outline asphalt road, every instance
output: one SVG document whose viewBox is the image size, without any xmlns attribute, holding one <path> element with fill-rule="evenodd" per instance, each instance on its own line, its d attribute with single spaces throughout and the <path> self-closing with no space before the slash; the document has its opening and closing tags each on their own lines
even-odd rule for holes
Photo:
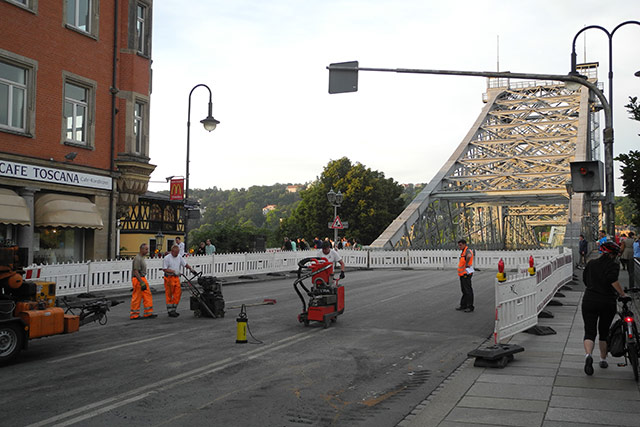
<svg viewBox="0 0 640 427">
<path fill-rule="evenodd" d="M 326 330 L 318 322 L 306 327 L 296 321 L 302 305 L 292 286 L 295 277 L 223 287 L 227 306 L 277 299 L 277 304 L 247 308 L 250 331 L 263 344 L 235 344 L 238 309 L 229 309 L 224 319 L 195 318 L 189 310 L 188 292 L 184 292 L 177 319 L 167 317 L 162 294 L 153 295 L 158 319 L 128 321 L 128 302 L 112 308 L 107 325 L 90 324 L 82 327 L 78 333 L 33 340 L 18 362 L 0 369 L 3 386 L 0 403 L 4 416 L 0 424 L 19 426 L 79 425 L 98 426 L 142 425 L 149 426 L 394 426 L 466 359 L 466 353 L 482 344 L 491 334 L 494 323 L 494 272 L 484 271 L 473 274 L 477 308 L 472 314 L 455 311 L 461 293 L 455 270 L 436 271 L 414 270 L 350 271 L 342 282 L 346 290 L 346 311 Z"/>
</svg>

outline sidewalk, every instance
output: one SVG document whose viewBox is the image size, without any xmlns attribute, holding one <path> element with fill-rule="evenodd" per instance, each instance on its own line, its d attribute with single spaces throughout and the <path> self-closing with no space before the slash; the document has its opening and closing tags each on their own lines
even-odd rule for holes
<svg viewBox="0 0 640 427">
<path fill-rule="evenodd" d="M 618 367 L 625 359 L 608 357 L 609 369 L 602 369 L 598 367 L 599 355 L 596 349 L 593 377 L 584 374 L 583 326 L 580 308 L 583 288 L 581 280 L 582 270 L 576 270 L 579 280 L 570 284 L 572 291 L 561 291 L 565 298 L 556 298 L 564 306 L 547 306 L 555 318 L 539 320 L 539 325 L 553 327 L 557 335 L 538 336 L 524 333 L 516 334 L 509 343 L 524 346 L 525 351 L 515 354 L 515 359 L 503 369 L 473 367 L 474 359 L 468 359 L 428 397 L 397 425 L 401 427 L 434 426 L 444 427 L 495 426 L 549 427 L 640 426 L 640 386 L 634 380 L 631 366 Z M 628 280 L 626 271 L 620 271 L 620 282 L 625 288 Z"/>
</svg>

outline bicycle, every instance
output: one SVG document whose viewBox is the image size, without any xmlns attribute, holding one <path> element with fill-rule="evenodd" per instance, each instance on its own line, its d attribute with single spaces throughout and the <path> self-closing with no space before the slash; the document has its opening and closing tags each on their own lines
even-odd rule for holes
<svg viewBox="0 0 640 427">
<path fill-rule="evenodd" d="M 623 354 L 625 358 L 625 363 L 618 366 L 627 366 L 630 362 L 636 383 L 639 378 L 639 363 L 640 341 L 640 337 L 638 333 L 638 329 L 634 319 L 634 313 L 629 309 L 628 305 L 633 299 L 629 296 L 624 297 L 618 297 L 618 301 L 622 303 L 622 307 L 618 312 L 619 320 L 616 321 L 612 330 L 613 333 L 616 328 L 620 328 L 617 332 L 624 337 L 624 347 Z M 635 289 L 625 289 L 625 292 L 635 293 Z"/>
</svg>

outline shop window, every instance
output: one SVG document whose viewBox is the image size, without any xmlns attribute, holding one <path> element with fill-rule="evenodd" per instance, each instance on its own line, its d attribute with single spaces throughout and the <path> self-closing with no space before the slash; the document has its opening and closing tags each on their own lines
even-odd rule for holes
<svg viewBox="0 0 640 427">
<path fill-rule="evenodd" d="M 80 262 L 84 261 L 84 252 L 85 230 L 73 228 L 40 228 L 36 230 L 34 250 L 34 263 L 43 264 L 51 264 L 67 262 Z"/>
</svg>

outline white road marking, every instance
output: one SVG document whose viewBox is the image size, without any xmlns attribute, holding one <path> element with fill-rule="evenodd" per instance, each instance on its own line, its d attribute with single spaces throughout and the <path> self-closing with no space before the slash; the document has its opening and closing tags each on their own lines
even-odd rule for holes
<svg viewBox="0 0 640 427">
<path fill-rule="evenodd" d="M 28 427 L 38 427 L 48 425 L 65 426 L 77 423 L 96 416 L 114 409 L 145 398 L 160 391 L 174 387 L 178 385 L 190 382 L 202 377 L 230 367 L 265 355 L 305 340 L 311 338 L 315 333 L 325 331 L 316 329 L 294 335 L 265 346 L 247 352 L 243 355 L 236 358 L 229 357 L 202 367 L 191 370 L 121 394 L 116 396 L 98 401 L 27 426 Z"/>
<path fill-rule="evenodd" d="M 167 337 L 178 334 L 175 332 L 173 333 L 166 334 L 142 340 L 138 340 L 127 343 L 117 345 L 110 347 L 92 351 L 82 353 L 74 354 L 74 355 L 56 359 L 48 361 L 48 363 L 55 363 L 68 360 L 104 352 L 137 344 L 139 344 Z"/>
</svg>

